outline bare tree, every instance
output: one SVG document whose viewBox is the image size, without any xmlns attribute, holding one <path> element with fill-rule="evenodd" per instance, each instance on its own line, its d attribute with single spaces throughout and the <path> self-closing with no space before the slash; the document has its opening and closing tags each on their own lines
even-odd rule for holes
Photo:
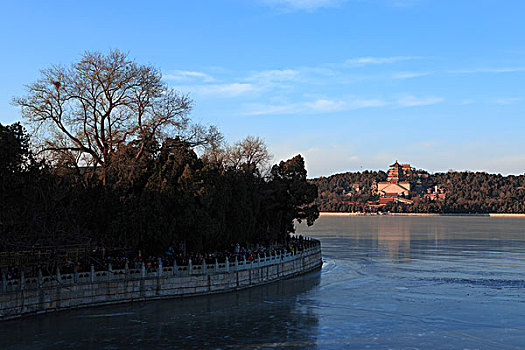
<svg viewBox="0 0 525 350">
<path fill-rule="evenodd" d="M 97 52 L 86 52 L 79 62 L 68 67 L 56 65 L 41 71 L 43 77 L 27 87 L 27 96 L 13 99 L 14 104 L 20 106 L 24 117 L 30 122 L 34 130 L 39 132 L 42 150 L 52 152 L 57 160 L 65 160 L 101 168 L 105 183 L 106 173 L 120 148 L 132 142 L 136 149 L 135 158 L 140 159 L 148 146 L 155 142 L 159 143 L 167 137 L 180 137 L 194 146 L 220 139 L 220 135 L 215 128 L 206 129 L 199 125 L 192 125 L 189 121 L 188 116 L 193 103 L 187 95 L 180 94 L 163 83 L 161 73 L 151 65 L 140 65 L 118 50 L 113 50 L 107 56 Z"/>
<path fill-rule="evenodd" d="M 247 136 L 244 140 L 237 142 L 233 145 L 227 145 L 223 144 L 219 145 L 213 145 L 213 147 L 208 147 L 205 156 L 209 161 L 220 164 L 226 167 L 236 168 L 237 169 L 244 166 L 252 167 L 254 169 L 258 169 L 261 173 L 269 169 L 269 162 L 272 158 L 264 141 L 259 137 Z"/>
<path fill-rule="evenodd" d="M 236 158 L 240 159 L 240 163 L 248 164 L 257 167 L 264 166 L 271 160 L 272 156 L 269 152 L 267 147 L 263 140 L 259 137 L 247 136 L 243 141 L 237 142 L 234 146 L 235 151 L 234 154 Z"/>
</svg>

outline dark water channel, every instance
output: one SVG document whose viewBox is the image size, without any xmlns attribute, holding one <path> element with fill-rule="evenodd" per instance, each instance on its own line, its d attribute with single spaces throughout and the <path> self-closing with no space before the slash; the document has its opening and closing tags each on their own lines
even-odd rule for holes
<svg viewBox="0 0 525 350">
<path fill-rule="evenodd" d="M 324 264 L 322 271 L 297 278 L 234 293 L 213 296 L 120 305 L 64 312 L 0 323 L 0 349 L 146 349 L 161 348 L 206 349 L 232 348 L 253 349 L 525 349 L 525 218 L 451 217 L 322 217 L 312 228 L 300 226 L 298 231 L 318 238 L 322 241 Z"/>
</svg>

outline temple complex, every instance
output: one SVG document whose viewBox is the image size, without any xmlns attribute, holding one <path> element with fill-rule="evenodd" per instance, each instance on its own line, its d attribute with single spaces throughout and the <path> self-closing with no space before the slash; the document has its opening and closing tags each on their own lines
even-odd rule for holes
<svg viewBox="0 0 525 350">
<path fill-rule="evenodd" d="M 387 175 L 387 181 L 377 183 L 377 192 L 380 197 L 393 198 L 401 196 L 405 197 L 410 195 L 411 189 L 411 185 L 410 180 L 412 180 L 414 173 L 414 169 L 410 167 L 410 164 L 400 164 L 396 161 L 394 164 L 390 165 Z"/>
<path fill-rule="evenodd" d="M 373 182 L 373 192 L 380 197 L 376 202 L 370 202 L 368 207 L 378 209 L 389 203 L 393 202 L 411 205 L 414 200 L 419 200 L 424 199 L 433 201 L 438 200 L 444 200 L 446 196 L 446 190 L 442 187 L 437 185 L 427 189 L 423 186 L 422 181 L 429 176 L 427 172 L 419 171 L 407 164 L 401 164 L 396 160 L 389 168 L 386 181 L 378 182 Z"/>
</svg>

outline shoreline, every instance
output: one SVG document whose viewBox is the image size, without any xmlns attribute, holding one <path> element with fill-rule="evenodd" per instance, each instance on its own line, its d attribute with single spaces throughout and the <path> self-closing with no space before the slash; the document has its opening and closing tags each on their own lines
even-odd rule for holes
<svg viewBox="0 0 525 350">
<path fill-rule="evenodd" d="M 421 216 L 421 217 L 434 216 L 462 216 L 485 217 L 497 217 L 520 218 L 525 218 L 525 213 L 381 213 L 343 212 L 320 212 L 320 217 L 325 216 L 412 216 L 416 217 Z"/>
</svg>

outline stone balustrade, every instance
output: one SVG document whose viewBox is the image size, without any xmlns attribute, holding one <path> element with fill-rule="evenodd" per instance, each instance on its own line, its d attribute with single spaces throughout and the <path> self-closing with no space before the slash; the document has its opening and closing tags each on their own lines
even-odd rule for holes
<svg viewBox="0 0 525 350">
<path fill-rule="evenodd" d="M 134 301 L 207 294 L 235 290 L 295 276 L 319 268 L 322 264 L 320 242 L 308 240 L 308 247 L 296 253 L 286 253 L 269 256 L 263 255 L 250 261 L 246 259 L 212 263 L 192 264 L 190 259 L 188 266 L 163 266 L 160 262 L 158 268 L 148 269 L 144 265 L 139 269 L 128 268 L 113 270 L 111 264 L 105 271 L 96 271 L 92 267 L 90 272 L 77 272 L 70 274 L 65 274 L 58 270 L 54 276 L 43 276 L 40 272 L 37 277 L 25 278 L 24 274 L 17 280 L 8 280 L 2 275 L 0 295 L 0 320 L 31 314 L 35 314 L 65 309 Z"/>
</svg>

